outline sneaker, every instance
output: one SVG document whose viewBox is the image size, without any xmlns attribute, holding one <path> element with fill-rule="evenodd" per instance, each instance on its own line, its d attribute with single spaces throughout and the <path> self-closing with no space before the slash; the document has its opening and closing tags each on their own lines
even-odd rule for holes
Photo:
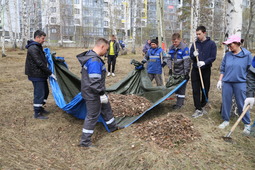
<svg viewBox="0 0 255 170">
<path fill-rule="evenodd" d="M 244 127 L 243 133 L 247 135 L 249 135 L 251 130 L 251 125 L 247 124 L 245 124 Z"/>
<path fill-rule="evenodd" d="M 113 78 L 115 75 L 113 72 L 112 74 Z"/>
<path fill-rule="evenodd" d="M 108 72 L 107 76 L 108 78 L 111 74 L 112 73 Z"/>
<path fill-rule="evenodd" d="M 218 127 L 221 129 L 223 129 L 229 125 L 229 121 L 223 121 L 225 122 L 221 123 Z"/>
<path fill-rule="evenodd" d="M 177 105 L 173 105 L 172 109 L 173 108 L 175 110 L 181 109 L 182 106 Z"/>
<path fill-rule="evenodd" d="M 194 118 L 196 118 L 202 116 L 203 114 L 202 110 L 199 110 L 197 109 L 192 116 Z"/>
</svg>

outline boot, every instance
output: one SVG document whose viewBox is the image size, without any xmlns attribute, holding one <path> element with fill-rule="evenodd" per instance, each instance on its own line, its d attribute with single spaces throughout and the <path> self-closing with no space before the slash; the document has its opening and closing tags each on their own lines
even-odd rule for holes
<svg viewBox="0 0 255 170">
<path fill-rule="evenodd" d="M 50 112 L 46 110 L 43 108 L 42 108 L 40 113 L 43 114 L 50 114 Z"/>
<path fill-rule="evenodd" d="M 95 145 L 92 145 L 91 138 L 92 134 L 88 133 L 82 133 L 80 144 L 77 146 L 82 147 L 95 147 Z"/>
<path fill-rule="evenodd" d="M 48 119 L 48 117 L 41 115 L 43 114 L 38 113 L 34 113 L 34 118 L 37 119 L 42 119 L 43 120 L 44 119 Z"/>
</svg>

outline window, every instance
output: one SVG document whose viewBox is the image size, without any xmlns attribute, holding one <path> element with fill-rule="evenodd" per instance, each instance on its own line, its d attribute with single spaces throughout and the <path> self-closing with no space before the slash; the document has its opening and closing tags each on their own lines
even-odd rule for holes
<svg viewBox="0 0 255 170">
<path fill-rule="evenodd" d="M 108 17 L 108 11 L 104 11 L 103 14 L 104 12 L 104 17 Z"/>
<path fill-rule="evenodd" d="M 80 19 L 75 19 L 75 23 L 76 25 L 80 25 Z"/>
<path fill-rule="evenodd" d="M 57 31 L 54 27 L 52 30 L 51 28 L 51 33 L 57 33 Z"/>
<path fill-rule="evenodd" d="M 51 7 L 50 9 L 51 13 L 56 13 L 56 7 Z"/>
<path fill-rule="evenodd" d="M 80 4 L 80 0 L 74 0 L 74 4 Z"/>
<path fill-rule="evenodd" d="M 104 26 L 108 26 L 108 21 L 104 21 Z"/>
<path fill-rule="evenodd" d="M 56 23 L 56 18 L 55 17 L 51 17 L 51 23 Z"/>
<path fill-rule="evenodd" d="M 76 8 L 74 10 L 75 15 L 76 14 L 80 14 L 80 9 Z"/>
</svg>

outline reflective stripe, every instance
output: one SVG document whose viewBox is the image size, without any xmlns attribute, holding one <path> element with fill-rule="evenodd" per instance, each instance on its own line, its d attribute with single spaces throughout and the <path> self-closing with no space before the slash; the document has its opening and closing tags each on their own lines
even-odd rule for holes
<svg viewBox="0 0 255 170">
<path fill-rule="evenodd" d="M 114 119 L 114 117 L 105 123 L 108 124 L 106 125 L 113 123 Z"/>
<path fill-rule="evenodd" d="M 151 58 L 160 58 L 160 56 L 149 56 L 151 60 Z"/>
<path fill-rule="evenodd" d="M 88 74 L 90 78 L 101 78 L 101 74 L 98 74 L 94 73 L 92 74 Z"/>
<path fill-rule="evenodd" d="M 189 56 L 184 56 L 183 59 L 187 59 L 191 57 Z"/>
<path fill-rule="evenodd" d="M 82 131 L 84 133 L 89 133 L 91 134 L 95 131 L 93 130 L 88 130 L 83 128 Z"/>
<path fill-rule="evenodd" d="M 185 95 L 178 95 L 179 98 L 185 98 Z"/>
<path fill-rule="evenodd" d="M 87 70 L 87 68 L 84 64 L 83 68 Z"/>
<path fill-rule="evenodd" d="M 177 61 L 182 61 L 184 59 L 177 59 Z"/>
<path fill-rule="evenodd" d="M 33 104 L 34 107 L 42 107 L 44 105 L 40 104 Z"/>
</svg>

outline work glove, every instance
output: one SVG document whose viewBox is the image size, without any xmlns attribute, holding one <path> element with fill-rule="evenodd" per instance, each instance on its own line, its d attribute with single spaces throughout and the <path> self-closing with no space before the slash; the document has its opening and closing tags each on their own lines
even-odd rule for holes
<svg viewBox="0 0 255 170">
<path fill-rule="evenodd" d="M 253 97 L 249 97 L 245 99 L 243 109 L 244 111 L 248 104 L 249 106 L 250 104 L 250 108 L 251 110 L 254 104 L 254 98 Z"/>
<path fill-rule="evenodd" d="M 172 76 L 172 69 L 169 69 L 169 76 Z"/>
<path fill-rule="evenodd" d="M 217 89 L 220 90 L 222 89 L 222 81 L 220 79 L 217 83 Z"/>
<path fill-rule="evenodd" d="M 193 54 L 195 57 L 199 55 L 198 51 L 194 51 Z"/>
<path fill-rule="evenodd" d="M 104 94 L 105 95 L 101 95 L 100 98 L 100 102 L 103 104 L 107 104 L 108 102 L 108 97 Z"/>
<path fill-rule="evenodd" d="M 185 77 L 186 80 L 188 81 L 190 77 L 189 78 L 189 74 L 186 74 Z"/>
<path fill-rule="evenodd" d="M 143 63 L 143 64 L 147 62 L 146 60 L 142 60 L 141 63 Z"/>
<path fill-rule="evenodd" d="M 58 79 L 56 77 L 53 73 L 49 76 L 56 80 Z"/>
<path fill-rule="evenodd" d="M 205 65 L 205 62 L 203 61 L 199 61 L 197 64 L 198 67 L 201 67 Z"/>
<path fill-rule="evenodd" d="M 142 65 L 137 66 L 135 68 L 136 70 L 140 70 L 144 69 L 144 66 Z"/>
<path fill-rule="evenodd" d="M 163 67 L 166 67 L 164 66 L 168 63 L 164 62 L 160 65 Z"/>
</svg>

